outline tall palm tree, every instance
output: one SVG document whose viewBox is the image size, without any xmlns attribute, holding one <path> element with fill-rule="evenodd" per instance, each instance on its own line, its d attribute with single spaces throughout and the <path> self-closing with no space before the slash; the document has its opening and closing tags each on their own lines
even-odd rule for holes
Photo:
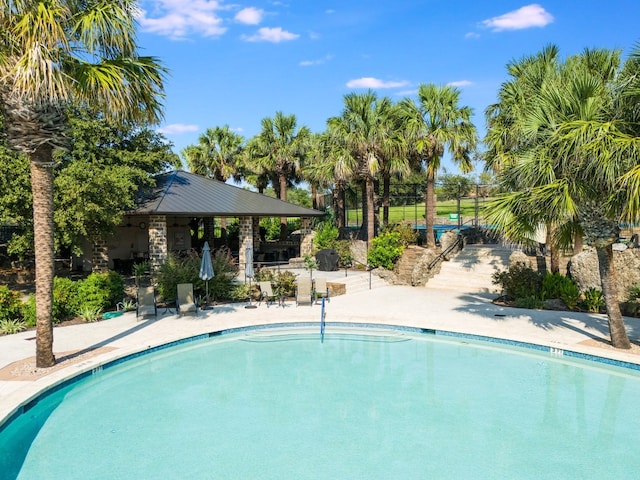
<svg viewBox="0 0 640 480">
<path fill-rule="evenodd" d="M 425 219 L 427 247 L 435 248 L 434 224 L 436 213 L 435 183 L 444 153 L 448 151 L 464 174 L 472 170 L 472 157 L 476 149 L 477 139 L 477 130 L 471 120 L 472 111 L 470 107 L 460 105 L 460 90 L 451 86 L 439 86 L 432 84 L 421 84 L 418 91 L 418 99 L 417 103 L 409 99 L 402 100 L 401 105 L 404 112 L 405 124 L 410 149 L 424 161 L 427 178 L 425 193 Z"/>
<path fill-rule="evenodd" d="M 308 150 L 311 136 L 310 130 L 305 126 L 298 128 L 295 114 L 286 115 L 281 112 L 276 112 L 275 118 L 267 117 L 261 121 L 261 132 L 249 142 L 247 146 L 249 162 L 254 163 L 254 171 L 272 174 L 278 179 L 273 186 L 279 199 L 287 201 L 287 188 L 290 182 L 296 183 L 301 180 L 300 174 L 301 165 Z M 281 218 L 281 239 L 285 239 L 287 234 L 287 218 Z"/>
<path fill-rule="evenodd" d="M 21 2 L 2 0 L 0 6 L 0 102 L 6 122 L 6 133 L 11 146 L 29 156 L 33 202 L 36 267 L 36 301 L 37 323 L 36 362 L 38 367 L 49 367 L 55 364 L 51 315 L 54 265 L 53 206 L 53 186 L 54 150 L 66 147 L 65 107 L 70 104 L 89 104 L 102 110 L 104 115 L 133 121 L 156 122 L 160 117 L 164 70 L 155 58 L 138 56 L 135 34 L 135 20 L 138 10 L 135 1 L 84 0 L 57 0 Z"/>
<path fill-rule="evenodd" d="M 393 105 L 390 99 L 386 97 L 379 99 L 373 91 L 368 91 L 362 94 L 351 93 L 344 96 L 344 108 L 341 116 L 330 118 L 327 122 L 328 127 L 334 139 L 334 145 L 342 152 L 352 157 L 356 165 L 357 176 L 364 186 L 364 197 L 365 209 L 363 213 L 363 231 L 365 235 L 365 240 L 370 241 L 375 237 L 375 191 L 374 186 L 377 175 L 382 171 L 386 159 L 398 157 L 398 136 L 393 134 L 394 124 L 391 119 Z"/>
<path fill-rule="evenodd" d="M 530 99 L 531 105 L 524 112 L 522 119 L 524 144 L 531 146 L 517 154 L 518 158 L 502 174 L 501 179 L 507 186 L 519 185 L 522 189 L 501 195 L 488 209 L 489 217 L 508 233 L 515 229 L 530 229 L 541 221 L 552 221 L 559 225 L 560 233 L 575 221 L 584 233 L 586 243 L 594 247 L 597 254 L 601 284 L 606 306 L 612 344 L 617 348 L 631 348 L 619 307 L 612 245 L 617 239 L 620 221 L 638 221 L 640 215 L 634 182 L 640 183 L 634 172 L 640 171 L 640 143 L 636 120 L 628 118 L 629 105 L 637 101 L 637 92 L 633 102 L 629 102 L 629 91 L 638 88 L 638 65 L 635 61 L 635 75 L 623 77 L 620 73 L 620 51 L 587 50 L 582 54 L 568 59 L 558 66 L 555 76 L 544 84 Z M 558 234 L 558 243 L 567 242 L 569 237 Z M 541 167 L 532 158 L 541 159 Z"/>
<path fill-rule="evenodd" d="M 186 161 L 188 166 L 193 173 L 224 182 L 233 176 L 239 180 L 243 150 L 244 138 L 230 129 L 227 125 L 207 129 L 200 137 L 196 145 L 189 145 L 181 152 Z M 204 222 L 205 239 L 213 245 L 213 217 L 205 217 Z M 222 238 L 226 241 L 227 234 L 226 227 L 226 217 L 221 217 L 220 222 Z"/>
</svg>

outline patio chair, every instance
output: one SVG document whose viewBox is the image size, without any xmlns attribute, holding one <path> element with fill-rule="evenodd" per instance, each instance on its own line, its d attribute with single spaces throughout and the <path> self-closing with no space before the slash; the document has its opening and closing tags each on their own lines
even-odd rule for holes
<svg viewBox="0 0 640 480">
<path fill-rule="evenodd" d="M 137 291 L 136 312 L 136 318 L 141 317 L 150 316 L 152 315 L 157 317 L 157 307 L 154 289 L 153 285 L 148 287 L 139 287 Z"/>
<path fill-rule="evenodd" d="M 260 302 L 264 299 L 268 307 L 270 302 L 275 303 L 276 296 L 273 292 L 271 282 L 266 281 L 259 282 L 260 293 L 259 302 Z"/>
<path fill-rule="evenodd" d="M 313 291 L 312 282 L 311 278 L 304 277 L 296 279 L 296 306 L 303 304 L 313 305 Z"/>
<path fill-rule="evenodd" d="M 194 296 L 193 288 L 193 284 L 177 284 L 177 291 L 176 306 L 179 316 L 181 316 L 186 313 L 193 312 L 197 315 L 198 306 Z"/>
<path fill-rule="evenodd" d="M 327 284 L 326 278 L 322 277 L 315 278 L 314 293 L 314 297 L 317 301 L 319 299 L 326 298 L 329 302 L 329 290 Z"/>
</svg>

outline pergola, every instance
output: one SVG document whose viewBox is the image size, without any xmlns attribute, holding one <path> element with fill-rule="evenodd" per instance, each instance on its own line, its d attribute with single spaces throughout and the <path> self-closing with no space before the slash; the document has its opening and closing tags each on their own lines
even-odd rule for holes
<svg viewBox="0 0 640 480">
<path fill-rule="evenodd" d="M 177 219 L 190 219 L 196 217 L 238 217 L 240 222 L 239 243 L 239 262 L 242 266 L 246 261 L 245 254 L 246 247 L 251 245 L 254 252 L 260 248 L 260 239 L 258 222 L 261 217 L 300 217 L 302 233 L 309 233 L 310 218 L 324 216 L 324 212 L 296 205 L 242 188 L 180 170 L 176 170 L 156 176 L 156 186 L 141 193 L 134 210 L 125 213 L 130 223 L 134 218 L 140 228 L 148 231 L 148 257 L 153 267 L 157 267 L 165 261 L 172 242 L 175 248 L 177 236 L 185 225 L 174 226 Z M 168 234 L 173 225 L 175 238 L 169 238 Z M 174 224 L 170 224 L 168 219 L 173 219 Z"/>
</svg>

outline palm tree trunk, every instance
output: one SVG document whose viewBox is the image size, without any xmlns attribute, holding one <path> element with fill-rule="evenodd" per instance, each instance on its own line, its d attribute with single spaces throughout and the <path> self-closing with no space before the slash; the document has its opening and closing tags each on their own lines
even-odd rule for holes
<svg viewBox="0 0 640 480">
<path fill-rule="evenodd" d="M 606 307 L 612 345 L 616 348 L 625 349 L 630 349 L 631 345 L 625 328 L 617 296 L 617 287 L 615 269 L 613 259 L 613 250 L 611 244 L 604 247 L 596 246 L 596 249 L 602 289 Z"/>
<path fill-rule="evenodd" d="M 366 201 L 367 211 L 367 236 L 366 240 L 369 246 L 375 235 L 375 202 L 374 181 L 373 177 L 367 175 L 365 182 Z"/>
<path fill-rule="evenodd" d="M 382 200 L 383 212 L 383 218 L 382 222 L 385 227 L 389 224 L 390 195 L 390 175 L 385 174 L 383 178 L 383 196 Z"/>
<path fill-rule="evenodd" d="M 431 249 L 435 249 L 436 245 L 434 231 L 434 221 L 436 212 L 435 185 L 435 175 L 427 169 L 427 178 L 425 196 L 425 224 L 426 246 Z"/>
<path fill-rule="evenodd" d="M 341 239 L 345 239 L 345 228 L 346 224 L 345 217 L 345 195 L 344 188 L 337 182 L 333 192 L 333 201 L 336 220 L 339 233 Z"/>
<path fill-rule="evenodd" d="M 280 199 L 286 202 L 287 198 L 287 180 L 286 175 L 280 173 L 279 177 L 279 181 Z M 280 240 L 284 241 L 287 237 L 288 233 L 287 224 L 287 217 L 281 217 L 280 232 Z"/>
<path fill-rule="evenodd" d="M 546 224 L 547 233 L 545 243 L 550 255 L 550 269 L 551 273 L 559 273 L 560 269 L 560 250 L 554 241 L 555 233 L 557 229 L 557 225 L 550 223 Z"/>
<path fill-rule="evenodd" d="M 56 361 L 53 351 L 53 328 L 52 317 L 53 295 L 54 261 L 54 232 L 53 209 L 53 167 L 45 162 L 51 162 L 51 147 L 43 146 L 31 155 L 30 168 L 33 202 L 35 264 L 36 304 L 36 365 L 39 369 L 54 366 Z"/>
</svg>

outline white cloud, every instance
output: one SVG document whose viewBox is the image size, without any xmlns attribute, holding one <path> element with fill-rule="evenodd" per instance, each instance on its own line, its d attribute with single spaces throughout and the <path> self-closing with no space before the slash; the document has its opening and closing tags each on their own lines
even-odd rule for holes
<svg viewBox="0 0 640 480">
<path fill-rule="evenodd" d="M 288 41 L 297 39 L 300 35 L 289 32 L 284 30 L 280 27 L 271 28 L 263 27 L 258 30 L 257 33 L 251 36 L 243 36 L 244 40 L 251 42 L 267 42 L 278 43 L 284 41 Z"/>
<path fill-rule="evenodd" d="M 447 85 L 454 87 L 462 87 L 469 86 L 473 84 L 471 81 L 467 80 L 461 80 L 457 81 L 449 82 Z"/>
<path fill-rule="evenodd" d="M 226 9 L 218 1 L 194 0 L 187 2 L 180 0 L 149 0 L 145 3 L 150 9 L 141 9 L 138 20 L 143 31 L 154 33 L 176 39 L 182 39 L 192 34 L 208 37 L 215 37 L 224 34 L 227 29 L 222 24 L 222 18 L 215 12 Z"/>
<path fill-rule="evenodd" d="M 194 132 L 199 130 L 199 127 L 197 125 L 187 124 L 170 124 L 163 127 L 157 129 L 157 132 L 168 135 L 180 134 L 190 132 Z"/>
<path fill-rule="evenodd" d="M 543 27 L 553 22 L 554 17 L 549 13 L 539 4 L 531 4 L 505 14 L 482 21 L 481 25 L 494 31 L 513 30 L 527 29 L 533 27 Z"/>
<path fill-rule="evenodd" d="M 475 32 L 469 32 L 465 34 L 464 38 L 467 39 L 479 38 L 480 36 L 481 35 Z"/>
<path fill-rule="evenodd" d="M 395 88 L 407 86 L 409 82 L 405 81 L 386 81 L 371 77 L 363 77 L 358 79 L 354 79 L 347 82 L 346 86 L 350 88 L 370 88 L 374 89 Z"/>
<path fill-rule="evenodd" d="M 333 59 L 333 55 L 325 55 L 324 57 L 319 59 L 313 60 L 305 60 L 300 62 L 299 65 L 304 67 L 309 66 L 314 66 L 323 64 Z"/>
<path fill-rule="evenodd" d="M 263 10 L 252 7 L 248 7 L 239 11 L 234 17 L 237 22 L 249 25 L 256 25 L 260 24 L 263 18 L 264 14 Z"/>
</svg>

